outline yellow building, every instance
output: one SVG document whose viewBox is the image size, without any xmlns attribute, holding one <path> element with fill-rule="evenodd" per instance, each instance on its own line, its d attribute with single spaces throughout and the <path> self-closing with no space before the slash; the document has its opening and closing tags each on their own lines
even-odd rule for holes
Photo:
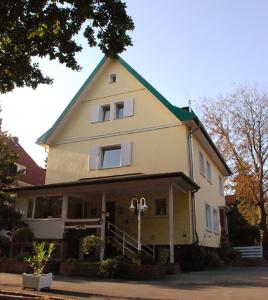
<svg viewBox="0 0 268 300">
<path fill-rule="evenodd" d="M 224 198 L 223 183 L 224 177 L 230 175 L 230 170 L 197 117 L 189 108 L 177 108 L 169 102 L 129 65 L 122 59 L 114 60 L 104 57 L 51 128 L 38 139 L 37 143 L 47 148 L 49 152 L 45 185 L 31 187 L 17 188 L 17 208 L 23 215 L 25 221 L 29 224 L 37 239 L 47 239 L 57 241 L 62 245 L 62 257 L 79 257 L 79 240 L 88 233 L 100 235 L 102 239 L 108 238 L 126 255 L 140 250 L 152 256 L 159 247 L 170 247 L 170 261 L 174 262 L 181 247 L 195 242 L 204 247 L 219 247 L 221 238 L 220 211 L 224 206 Z M 101 259 L 105 255 L 102 248 Z"/>
</svg>

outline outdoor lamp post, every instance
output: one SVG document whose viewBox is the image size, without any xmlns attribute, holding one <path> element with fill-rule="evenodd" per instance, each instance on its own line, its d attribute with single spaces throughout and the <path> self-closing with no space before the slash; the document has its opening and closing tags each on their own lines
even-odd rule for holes
<svg viewBox="0 0 268 300">
<path fill-rule="evenodd" d="M 141 199 L 135 198 L 131 199 L 131 203 L 129 209 L 131 212 L 135 212 L 136 207 L 137 209 L 138 215 L 138 251 L 140 254 L 141 250 L 141 213 L 147 210 L 148 208 L 148 204 L 147 206 L 146 201 L 144 197 L 140 198 Z M 136 203 L 136 206 L 135 205 Z"/>
</svg>

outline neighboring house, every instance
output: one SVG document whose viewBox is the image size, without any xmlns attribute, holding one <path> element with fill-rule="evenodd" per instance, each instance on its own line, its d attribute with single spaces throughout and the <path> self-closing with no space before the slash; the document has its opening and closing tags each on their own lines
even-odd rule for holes
<svg viewBox="0 0 268 300">
<path fill-rule="evenodd" d="M 60 247 L 61 258 L 79 257 L 79 244 L 81 237 L 89 233 L 100 235 L 103 240 L 110 230 L 110 236 L 122 247 L 124 238 L 124 253 L 137 250 L 135 246 L 129 246 L 128 234 L 137 240 L 137 215 L 130 212 L 129 208 L 132 197 L 145 197 L 148 209 L 142 217 L 142 250 L 151 251 L 143 246 L 169 246 L 171 263 L 178 258 L 179 248 L 197 241 L 201 247 L 219 247 L 221 238 L 219 215 L 221 207 L 225 205 L 223 181 L 231 172 L 201 123 L 195 114 L 187 108 L 177 108 L 169 102 L 130 66 L 122 59 L 114 60 L 104 57 L 51 128 L 38 139 L 37 143 L 49 149 L 46 179 L 46 185 L 13 189 L 17 194 L 17 208 L 22 214 L 38 239 L 54 240 Z M 105 255 L 101 250 L 101 259 Z"/>
<path fill-rule="evenodd" d="M 40 185 L 45 183 L 45 170 L 36 164 L 36 163 L 20 144 L 19 141 L 18 137 L 14 137 L 2 136 L 1 138 L 1 142 L 3 142 L 7 144 L 11 150 L 17 154 L 18 158 L 15 163 L 18 173 L 20 173 L 19 179 L 17 183 L 20 186 L 36 185 Z"/>
</svg>

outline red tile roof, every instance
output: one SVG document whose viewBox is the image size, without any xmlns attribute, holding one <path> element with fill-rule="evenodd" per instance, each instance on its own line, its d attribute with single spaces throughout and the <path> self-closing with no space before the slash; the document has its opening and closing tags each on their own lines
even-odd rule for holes
<svg viewBox="0 0 268 300">
<path fill-rule="evenodd" d="M 7 137 L 9 138 L 5 138 L 5 139 L 12 151 L 14 151 L 18 156 L 17 163 L 25 167 L 26 167 L 26 173 L 21 175 L 20 179 L 18 180 L 20 181 L 27 184 L 33 185 L 37 185 L 44 184 L 45 182 L 45 170 L 36 164 L 36 163 L 20 144 L 17 137 Z"/>
</svg>

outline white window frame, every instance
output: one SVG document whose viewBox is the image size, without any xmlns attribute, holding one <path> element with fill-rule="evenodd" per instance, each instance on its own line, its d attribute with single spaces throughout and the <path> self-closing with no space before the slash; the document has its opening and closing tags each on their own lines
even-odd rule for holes
<svg viewBox="0 0 268 300">
<path fill-rule="evenodd" d="M 206 230 L 210 232 L 212 232 L 213 227 L 212 212 L 211 214 L 212 209 L 210 205 L 206 203 L 205 204 L 205 214 Z"/>
<path fill-rule="evenodd" d="M 115 104 L 114 115 L 115 113 L 114 119 L 119 120 L 119 119 L 123 119 L 124 117 L 124 107 L 125 109 L 124 101 L 120 101 L 122 102 L 116 102 Z M 118 111 L 119 113 L 118 107 L 122 107 L 122 115 L 123 116 L 119 117 Z"/>
<path fill-rule="evenodd" d="M 117 77 L 116 73 L 112 73 L 114 74 L 110 74 L 110 79 L 109 83 L 112 84 L 116 83 L 117 81 Z"/>
<path fill-rule="evenodd" d="M 206 164 L 206 168 L 207 178 L 208 182 L 212 183 L 212 172 L 211 165 L 208 161 L 207 159 Z"/>
<path fill-rule="evenodd" d="M 100 154 L 101 158 L 100 163 L 100 169 L 105 169 L 121 167 L 122 150 L 122 146 L 120 145 L 116 145 L 112 146 L 108 146 L 102 147 L 100 149 L 101 153 Z M 119 159 L 119 163 L 118 165 L 110 166 L 103 166 L 104 155 L 104 151 L 108 151 L 110 150 L 120 150 Z"/>
<path fill-rule="evenodd" d="M 111 105 L 109 104 L 105 104 L 107 105 L 102 105 L 101 108 L 101 122 L 106 122 L 111 120 Z M 108 112 L 107 108 L 109 108 L 109 119 L 105 120 L 106 109 Z"/>
<path fill-rule="evenodd" d="M 166 197 L 157 197 L 159 198 L 155 198 L 154 201 L 154 216 L 157 217 L 164 217 L 168 216 L 168 201 Z M 165 200 L 166 202 L 166 214 L 160 215 L 162 214 L 156 214 L 157 204 L 155 203 L 160 200 Z"/>
<path fill-rule="evenodd" d="M 200 174 L 204 177 L 206 176 L 205 169 L 206 168 L 205 163 L 205 159 L 203 153 L 199 152 L 199 166 Z"/>
<path fill-rule="evenodd" d="M 218 210 L 214 208 L 213 209 L 212 217 L 213 221 L 213 232 L 216 234 L 220 233 L 219 232 L 219 217 Z"/>
</svg>

